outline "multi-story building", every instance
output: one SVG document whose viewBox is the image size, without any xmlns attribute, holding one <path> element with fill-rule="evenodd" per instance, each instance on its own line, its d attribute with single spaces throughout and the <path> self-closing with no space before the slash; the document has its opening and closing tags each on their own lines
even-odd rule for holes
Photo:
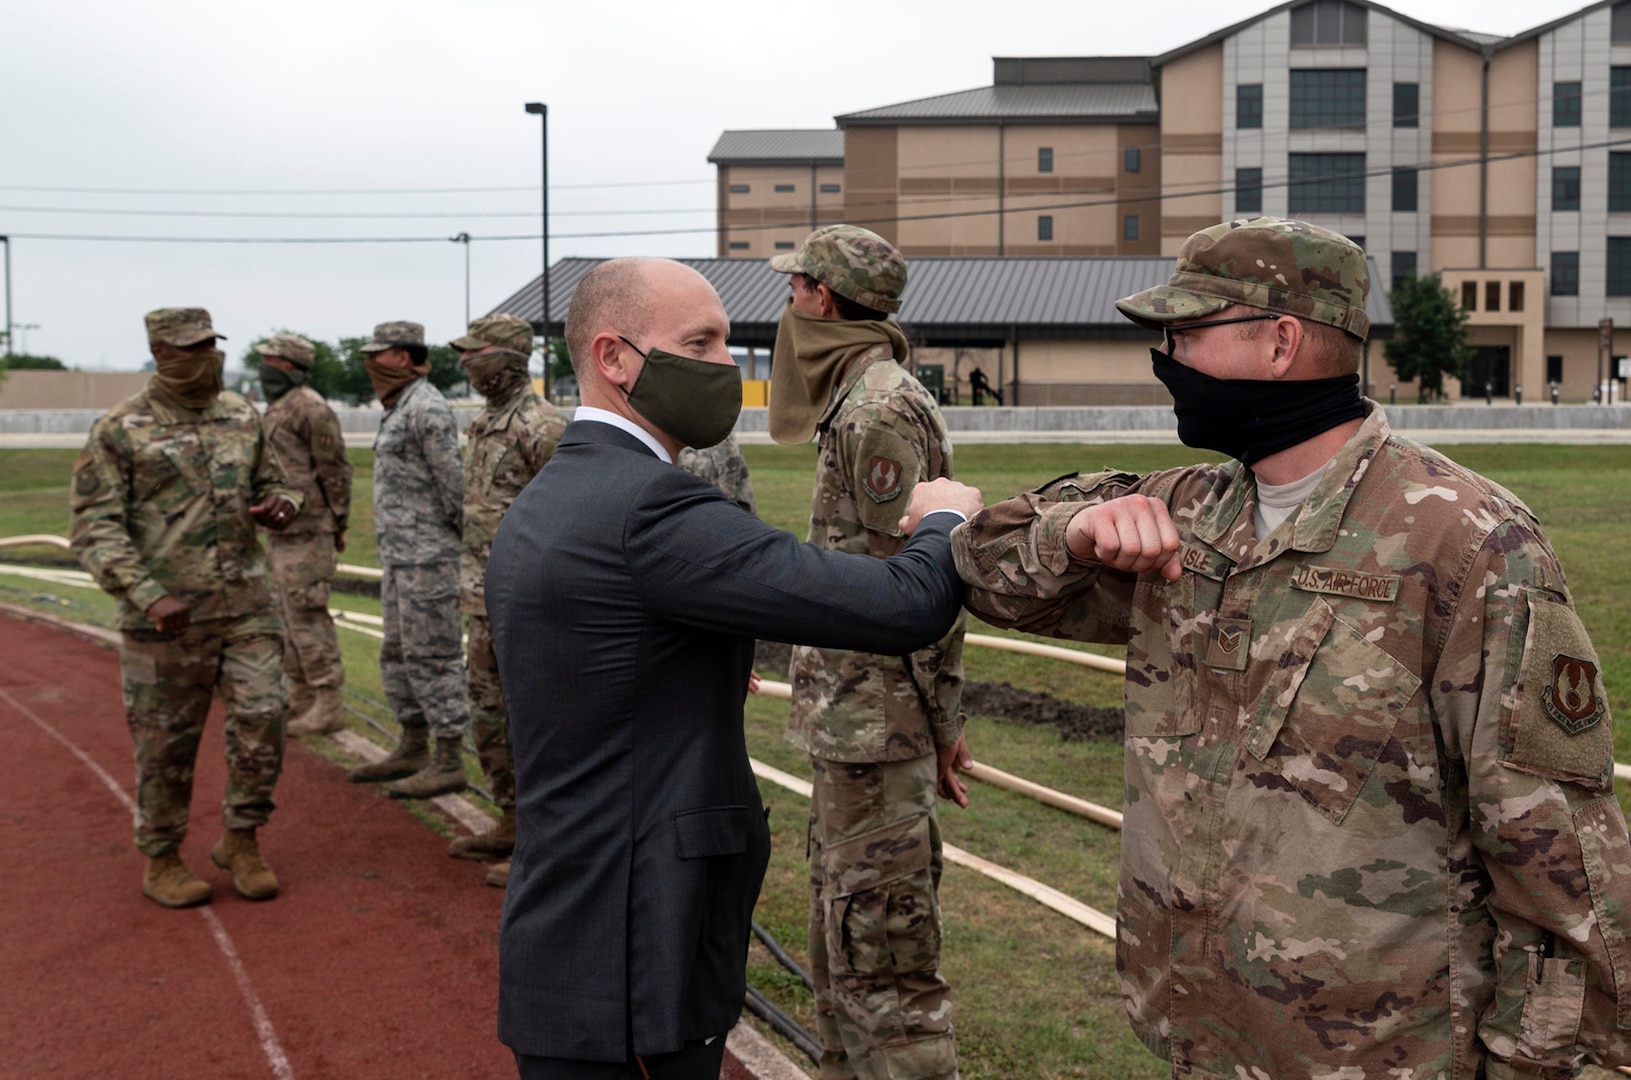
<svg viewBox="0 0 1631 1080">
<path fill-rule="evenodd" d="M 793 248 L 815 226 L 844 220 L 845 133 L 841 130 L 745 130 L 723 132 L 707 159 L 717 167 L 718 256 L 723 257 L 765 257 Z"/>
<path fill-rule="evenodd" d="M 1500 37 L 1434 26 L 1367 0 L 1290 0 L 1158 57 L 995 59 L 993 85 L 837 116 L 836 157 L 777 164 L 834 176 L 834 202 L 815 207 L 790 199 L 751 204 L 726 189 L 749 163 L 720 152 L 739 133 L 727 132 L 710 159 L 720 163 L 720 255 L 762 256 L 796 242 L 810 221 L 866 222 L 912 257 L 1172 255 L 1191 232 L 1224 219 L 1262 214 L 1299 217 L 1343 232 L 1367 247 L 1385 289 L 1412 273 L 1437 273 L 1467 311 L 1477 354 L 1463 393 L 1544 400 L 1555 383 L 1565 401 L 1591 398 L 1614 347 L 1601 322 L 1631 326 L 1631 0 L 1604 0 L 1519 35 Z M 753 213 L 764 240 L 734 233 Z M 1386 375 L 1372 378 L 1370 392 L 1387 393 Z"/>
</svg>

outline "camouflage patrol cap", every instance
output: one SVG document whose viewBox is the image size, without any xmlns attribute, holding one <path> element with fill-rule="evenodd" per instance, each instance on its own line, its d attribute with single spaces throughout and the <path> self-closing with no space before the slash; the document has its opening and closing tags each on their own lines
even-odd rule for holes
<svg viewBox="0 0 1631 1080">
<path fill-rule="evenodd" d="M 167 308 L 150 311 L 144 316 L 149 343 L 164 343 L 179 347 L 185 347 L 197 344 L 206 340 L 226 337 L 213 329 L 210 315 L 205 308 Z"/>
<path fill-rule="evenodd" d="M 477 350 L 490 346 L 495 346 L 530 355 L 533 348 L 534 333 L 530 323 L 516 316 L 508 314 L 493 314 L 471 321 L 466 335 L 451 342 L 452 347 L 465 351 Z"/>
<path fill-rule="evenodd" d="M 360 347 L 360 352 L 371 353 L 412 346 L 425 346 L 424 325 L 409 321 L 393 321 L 379 324 L 374 327 L 372 340 Z"/>
<path fill-rule="evenodd" d="M 303 368 L 309 368 L 313 363 L 315 352 L 313 344 L 302 337 L 288 333 L 280 333 L 257 345 L 255 351 L 263 357 L 281 357 Z"/>
<path fill-rule="evenodd" d="M 1363 341 L 1370 325 L 1365 309 L 1370 280 L 1363 249 L 1342 235 L 1302 221 L 1265 217 L 1218 224 L 1189 236 L 1178 252 L 1176 269 L 1168 283 L 1117 301 L 1116 307 L 1133 322 L 1156 330 L 1172 323 L 1203 317 L 1237 304 L 1298 316 L 1336 327 Z"/>
<path fill-rule="evenodd" d="M 891 313 L 898 312 L 907 279 L 906 264 L 899 251 L 885 239 L 867 229 L 847 224 L 835 224 L 821 227 L 810 233 L 795 252 L 772 257 L 769 261 L 772 268 L 783 273 L 802 273 L 826 286 L 834 292 L 868 308 Z"/>
</svg>

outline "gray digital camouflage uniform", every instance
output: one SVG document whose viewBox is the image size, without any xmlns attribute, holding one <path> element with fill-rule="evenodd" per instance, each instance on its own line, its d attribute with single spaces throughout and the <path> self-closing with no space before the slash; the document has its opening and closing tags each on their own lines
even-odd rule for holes
<svg viewBox="0 0 1631 1080">
<path fill-rule="evenodd" d="M 423 377 L 406 388 L 383 418 L 375 442 L 374 495 L 378 557 L 384 572 L 381 595 L 385 637 L 380 652 L 382 682 L 394 715 L 404 728 L 428 729 L 436 739 L 462 738 L 469 726 L 466 674 L 461 641 L 459 560 L 461 548 L 463 473 L 453 412 L 442 394 Z"/>
<path fill-rule="evenodd" d="M 211 698 L 218 691 L 226 701 L 225 728 L 229 773 L 222 818 L 228 829 L 255 828 L 268 822 L 282 759 L 285 713 L 280 626 L 251 507 L 276 494 L 300 505 L 264 435 L 258 412 L 239 395 L 223 391 L 202 413 L 183 409 L 152 386 L 116 406 L 96 422 L 73 470 L 71 542 L 77 557 L 105 591 L 118 598 L 124 703 L 135 751 L 137 780 L 136 847 L 151 858 L 175 851 L 187 832 L 195 759 Z M 180 634 L 162 634 L 143 613 L 165 595 L 190 605 L 190 626 Z"/>
<path fill-rule="evenodd" d="M 954 534 L 959 571 L 973 587 L 968 605 L 989 622 L 1068 639 L 1127 645 L 1125 826 L 1118 908 L 1118 970 L 1134 1030 L 1180 1076 L 1215 1078 L 1304 1077 L 1426 1080 L 1527 1075 L 1567 1077 L 1586 1057 L 1607 1065 L 1629 1060 L 1631 848 L 1612 786 L 1611 724 L 1596 654 L 1573 608 L 1563 571 L 1529 509 L 1504 489 L 1389 431 L 1382 409 L 1367 402 L 1368 417 L 1293 517 L 1264 539 L 1255 536 L 1256 482 L 1238 462 L 1136 476 L 1114 472 L 1067 479 L 988 509 Z M 1136 492 L 1165 502 L 1181 536 L 1182 578 L 1132 577 L 1074 559 L 1063 544 L 1068 520 L 1085 505 Z"/>
<path fill-rule="evenodd" d="M 675 464 L 717 487 L 739 506 L 751 514 L 757 514 L 757 507 L 747 465 L 734 435 L 728 435 L 725 440 L 715 446 L 700 450 L 689 448 L 683 448 Z"/>
</svg>

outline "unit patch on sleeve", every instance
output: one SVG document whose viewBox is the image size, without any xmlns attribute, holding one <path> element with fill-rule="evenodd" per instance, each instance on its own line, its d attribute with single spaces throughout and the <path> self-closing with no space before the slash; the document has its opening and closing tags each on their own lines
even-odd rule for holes
<svg viewBox="0 0 1631 1080">
<path fill-rule="evenodd" d="M 876 502 L 885 503 L 897 498 L 901 494 L 902 465 L 898 460 L 880 456 L 872 456 L 862 486 L 866 494 Z"/>
<path fill-rule="evenodd" d="M 1542 692 L 1542 706 L 1549 717 L 1572 737 L 1598 723 L 1604 711 L 1602 702 L 1595 693 L 1597 667 L 1593 662 L 1559 653 L 1552 658 L 1552 679 Z"/>
</svg>

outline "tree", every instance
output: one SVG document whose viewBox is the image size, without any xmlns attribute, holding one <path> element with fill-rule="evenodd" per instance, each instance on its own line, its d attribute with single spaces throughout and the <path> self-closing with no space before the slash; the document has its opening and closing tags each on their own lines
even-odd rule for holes
<svg viewBox="0 0 1631 1080">
<path fill-rule="evenodd" d="M 1420 403 L 1445 397 L 1443 382 L 1446 375 L 1463 377 L 1474 350 L 1468 345 L 1467 314 L 1436 275 L 1420 276 L 1411 273 L 1389 295 L 1395 322 L 1394 337 L 1385 344 L 1383 354 L 1401 380 L 1418 380 Z"/>
<path fill-rule="evenodd" d="M 67 370 L 66 366 L 61 360 L 51 356 L 22 354 L 15 354 L 10 356 L 0 356 L 0 368 L 11 370 Z"/>
</svg>

